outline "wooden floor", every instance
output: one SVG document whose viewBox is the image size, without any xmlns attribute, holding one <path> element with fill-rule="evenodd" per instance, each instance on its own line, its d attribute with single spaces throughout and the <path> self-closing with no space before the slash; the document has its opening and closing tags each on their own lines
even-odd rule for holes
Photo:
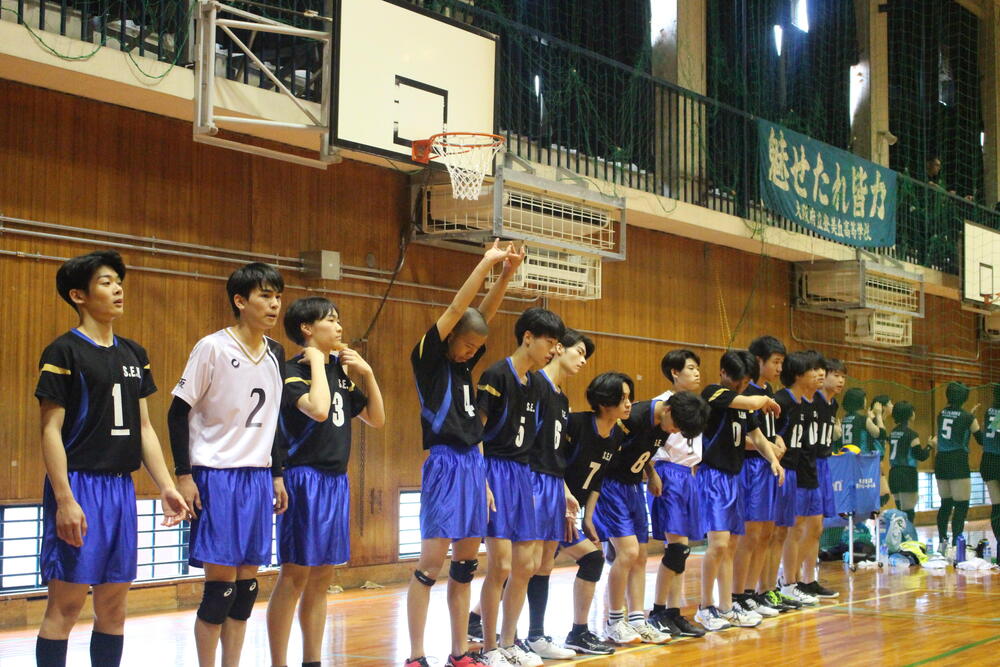
<svg viewBox="0 0 1000 667">
<path fill-rule="evenodd" d="M 612 657 L 582 657 L 574 661 L 547 661 L 552 664 L 629 667 L 664 665 L 798 664 L 804 665 L 1000 665 L 1000 574 L 959 574 L 955 570 L 931 571 L 912 568 L 904 572 L 863 570 L 851 574 L 840 563 L 824 563 L 820 579 L 842 593 L 838 600 L 769 620 L 756 629 L 731 629 L 699 639 L 680 640 L 663 647 L 624 648 Z M 368 667 L 401 664 L 408 652 L 405 612 L 405 588 L 397 586 L 375 591 L 354 590 L 331 596 L 323 664 Z M 193 610 L 129 618 L 123 664 L 149 667 L 194 665 Z M 558 640 L 568 630 L 571 587 L 575 569 L 562 568 L 552 574 L 546 631 Z M 0 663 L 5 667 L 34 666 L 35 627 L 0 633 Z M 428 634 L 428 650 L 443 664 L 448 648 L 444 586 L 434 587 Z M 243 665 L 269 665 L 263 604 L 258 604 L 248 628 Z M 80 623 L 70 639 L 69 665 L 88 665 L 89 623 Z M 700 556 L 689 560 L 689 591 L 697 591 Z M 302 654 L 295 626 L 288 664 L 298 665 Z M 647 607 L 658 560 L 651 558 L 648 563 Z M 970 541 L 979 539 L 986 522 L 970 525 Z M 604 611 L 601 603 L 592 620 Z M 526 612 L 521 625 L 526 630 Z"/>
</svg>

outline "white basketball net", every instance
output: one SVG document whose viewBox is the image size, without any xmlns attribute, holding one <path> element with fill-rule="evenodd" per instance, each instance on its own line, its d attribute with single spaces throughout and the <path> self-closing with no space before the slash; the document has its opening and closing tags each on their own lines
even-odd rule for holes
<svg viewBox="0 0 1000 667">
<path fill-rule="evenodd" d="M 490 168 L 496 155 L 503 150 L 503 141 L 487 135 L 474 135 L 452 134 L 435 138 L 432 144 L 432 150 L 439 160 L 446 165 L 451 179 L 453 190 L 453 197 L 457 199 L 477 200 L 481 193 L 482 184 L 486 173 Z"/>
</svg>

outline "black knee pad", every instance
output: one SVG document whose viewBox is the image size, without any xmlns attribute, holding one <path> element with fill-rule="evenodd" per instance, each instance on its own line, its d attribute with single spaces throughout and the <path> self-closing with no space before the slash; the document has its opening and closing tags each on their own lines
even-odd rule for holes
<svg viewBox="0 0 1000 667">
<path fill-rule="evenodd" d="M 604 565 L 605 560 L 600 551 L 593 551 L 583 556 L 577 561 L 578 567 L 577 577 L 585 581 L 596 583 L 600 580 Z"/>
<path fill-rule="evenodd" d="M 432 587 L 437 582 L 432 578 L 419 569 L 414 571 L 414 575 L 418 582 L 428 587 Z"/>
<path fill-rule="evenodd" d="M 201 603 L 197 611 L 197 617 L 207 623 L 215 625 L 221 625 L 229 614 L 235 600 L 236 584 L 232 582 L 218 581 L 206 581 L 204 585 L 203 596 Z"/>
<path fill-rule="evenodd" d="M 245 621 L 251 616 L 252 609 L 258 594 L 258 582 L 256 578 L 236 581 L 236 587 L 235 600 L 232 605 L 229 612 L 229 617 L 236 620 Z"/>
<path fill-rule="evenodd" d="M 684 573 L 686 566 L 686 561 L 690 553 L 690 546 L 679 543 L 668 543 L 665 548 L 661 562 L 666 568 L 671 570 L 678 574 Z"/>
<path fill-rule="evenodd" d="M 473 559 L 462 561 L 452 561 L 450 565 L 449 574 L 451 579 L 455 580 L 456 582 L 466 584 L 471 582 L 478 567 L 478 560 Z"/>
</svg>

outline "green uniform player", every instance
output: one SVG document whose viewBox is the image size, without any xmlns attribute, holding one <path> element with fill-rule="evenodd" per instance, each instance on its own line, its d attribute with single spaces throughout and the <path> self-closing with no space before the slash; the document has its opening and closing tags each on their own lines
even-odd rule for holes
<svg viewBox="0 0 1000 667">
<path fill-rule="evenodd" d="M 914 414 L 913 406 L 909 402 L 903 401 L 893 406 L 892 415 L 896 425 L 889 435 L 890 469 L 888 479 L 890 491 L 895 497 L 897 507 L 907 514 L 911 524 L 914 520 L 918 489 L 917 464 L 929 457 L 931 447 L 921 447 L 919 435 L 910 427 Z"/>
<path fill-rule="evenodd" d="M 985 430 L 981 442 L 983 453 L 980 466 L 981 475 L 989 493 L 991 505 L 991 525 L 996 539 L 1000 541 L 1000 384 L 994 383 L 992 387 L 993 393 L 993 406 L 986 411 L 984 422 Z"/>
<path fill-rule="evenodd" d="M 949 517 L 951 521 L 953 543 L 964 529 L 971 489 L 969 461 L 969 439 L 971 435 L 982 441 L 979 423 L 974 414 L 980 406 L 975 406 L 971 412 L 964 410 L 963 406 L 969 395 L 969 388 L 961 382 L 950 382 L 946 390 L 947 406 L 938 414 L 936 426 L 937 434 L 931 443 L 936 445 L 935 473 L 941 502 L 937 517 L 940 541 L 946 541 Z"/>
</svg>

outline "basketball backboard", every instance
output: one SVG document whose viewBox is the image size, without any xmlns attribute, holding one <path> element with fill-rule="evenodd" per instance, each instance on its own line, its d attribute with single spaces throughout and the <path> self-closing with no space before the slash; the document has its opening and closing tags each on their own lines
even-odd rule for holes
<svg viewBox="0 0 1000 667">
<path fill-rule="evenodd" d="M 989 295 L 989 299 L 995 301 L 996 295 L 1000 290 L 1000 232 L 969 222 L 965 222 L 963 237 L 962 272 L 962 300 L 973 303 L 987 305 L 984 295 Z"/>
<path fill-rule="evenodd" d="M 494 104 L 497 37 L 471 26 L 398 0 L 339 0 L 335 2 L 333 84 L 330 144 L 411 163 L 411 142 L 445 131 L 494 133 Z"/>
</svg>

